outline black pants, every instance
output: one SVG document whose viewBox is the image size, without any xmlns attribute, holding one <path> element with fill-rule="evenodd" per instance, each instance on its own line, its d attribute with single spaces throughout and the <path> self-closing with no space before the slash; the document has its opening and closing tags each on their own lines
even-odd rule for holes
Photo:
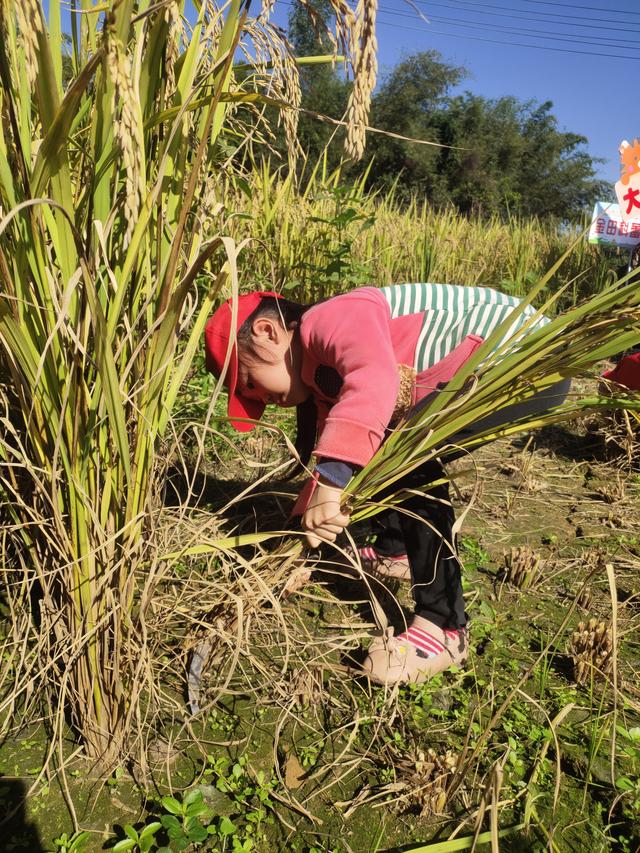
<svg viewBox="0 0 640 853">
<path fill-rule="evenodd" d="M 464 627 L 467 621 L 462 594 L 461 566 L 457 556 L 453 532 L 455 517 L 449 496 L 448 482 L 429 487 L 431 483 L 446 477 L 440 460 L 433 459 L 418 468 L 377 496 L 383 498 L 401 489 L 412 490 L 412 494 L 400 504 L 399 508 L 382 513 L 378 516 L 374 530 L 376 534 L 375 549 L 383 555 L 392 556 L 406 553 L 410 565 L 416 614 L 426 618 L 442 628 L 458 629 Z M 452 444 L 523 417 L 541 413 L 562 403 L 566 397 L 570 386 L 570 380 L 564 380 L 550 388 L 523 401 L 506 407 L 471 425 L 451 439 Z M 459 450 L 442 457 L 445 462 L 463 454 Z"/>
</svg>

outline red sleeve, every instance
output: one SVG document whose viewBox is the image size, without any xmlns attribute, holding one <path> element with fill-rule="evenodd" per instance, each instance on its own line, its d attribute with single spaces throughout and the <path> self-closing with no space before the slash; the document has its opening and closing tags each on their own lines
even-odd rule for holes
<svg viewBox="0 0 640 853">
<path fill-rule="evenodd" d="M 363 466 L 369 461 L 381 444 L 387 426 L 395 408 L 400 380 L 390 334 L 390 309 L 382 293 L 375 288 L 365 287 L 334 298 L 313 308 L 305 315 L 302 326 L 303 344 L 315 361 L 335 368 L 344 381 L 337 401 L 331 408 L 322 428 L 315 451 L 316 456 L 327 457 Z"/>
</svg>

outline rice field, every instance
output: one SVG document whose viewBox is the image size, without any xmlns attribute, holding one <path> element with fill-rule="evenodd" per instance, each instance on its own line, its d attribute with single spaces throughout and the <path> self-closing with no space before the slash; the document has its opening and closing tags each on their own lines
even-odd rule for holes
<svg viewBox="0 0 640 853">
<path fill-rule="evenodd" d="M 298 183 L 270 162 L 263 108 L 280 107 L 292 159 L 296 143 L 297 68 L 268 12 L 253 18 L 245 1 L 203 2 L 189 20 L 183 2 L 84 2 L 66 38 L 63 3 L 0 3 L 0 367 L 0 520 L 0 847 L 37 853 L 296 850 L 301 853 L 410 850 L 636 850 L 640 841 L 640 697 L 638 693 L 638 445 L 623 425 L 637 421 L 640 398 L 619 388 L 602 397 L 595 380 L 600 362 L 638 341 L 640 293 L 632 279 L 618 276 L 625 260 L 589 246 L 580 230 L 550 222 L 482 220 L 365 192 L 366 160 L 359 181 L 310 165 Z M 459 428 L 506 402 L 517 388 L 525 395 L 571 375 L 576 391 L 564 408 L 533 423 L 512 425 L 449 471 L 459 516 L 467 512 L 459 540 L 473 630 L 471 666 L 419 686 L 384 691 L 353 675 L 349 662 L 387 624 L 401 624 L 411 601 L 406 586 L 385 587 L 333 548 L 312 559 L 286 520 L 301 480 L 290 480 L 292 419 L 286 412 L 242 439 L 227 424 L 222 386 L 203 370 L 202 329 L 215 304 L 240 291 L 267 287 L 308 302 L 364 284 L 425 280 L 493 286 L 527 298 L 554 318 L 508 357 L 485 359 L 480 350 L 448 388 L 456 395 L 453 415 L 439 396 L 408 425 L 394 433 L 349 488 L 355 536 L 364 536 L 380 488 L 420 459 L 430 459 Z M 339 21 L 334 46 L 345 56 L 356 81 L 347 119 L 348 156 L 362 156 L 369 98 L 375 82 L 375 2 L 331 3 Z M 593 419 L 612 406 L 624 412 L 605 435 Z M 310 570 L 313 577 L 294 594 L 291 581 Z M 625 453 L 611 458 L 609 436 Z"/>
<path fill-rule="evenodd" d="M 243 181 L 232 181 L 227 191 L 234 193 L 234 219 L 226 224 L 238 240 L 248 237 L 243 266 L 248 275 L 240 286 L 283 290 L 291 297 L 307 303 L 354 286 L 419 281 L 490 286 L 523 297 L 577 239 L 577 243 L 560 269 L 549 279 L 546 294 L 564 290 L 558 305 L 564 308 L 597 292 L 626 271 L 627 254 L 591 245 L 578 237 L 588 226 L 586 214 L 582 227 L 570 227 L 551 221 L 465 217 L 453 210 L 437 210 L 418 198 L 404 205 L 390 195 L 366 194 L 362 182 L 343 183 L 340 172 L 324 175 L 319 164 L 299 187 L 268 164 L 248 171 Z"/>
</svg>

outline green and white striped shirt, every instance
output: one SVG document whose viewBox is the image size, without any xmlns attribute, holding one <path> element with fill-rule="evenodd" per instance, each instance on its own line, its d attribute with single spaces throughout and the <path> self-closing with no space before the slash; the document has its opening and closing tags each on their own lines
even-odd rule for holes
<svg viewBox="0 0 640 853">
<path fill-rule="evenodd" d="M 435 364 L 448 354 L 470 334 L 475 334 L 486 340 L 520 303 L 521 299 L 507 295 L 487 287 L 426 283 L 414 283 L 385 286 L 380 289 L 390 306 L 392 318 L 424 312 L 423 324 L 416 347 L 414 368 L 419 372 Z M 519 329 L 536 311 L 533 307 L 527 306 L 510 327 L 494 349 L 497 349 Z M 529 330 L 535 329 L 551 321 L 541 316 Z"/>
</svg>

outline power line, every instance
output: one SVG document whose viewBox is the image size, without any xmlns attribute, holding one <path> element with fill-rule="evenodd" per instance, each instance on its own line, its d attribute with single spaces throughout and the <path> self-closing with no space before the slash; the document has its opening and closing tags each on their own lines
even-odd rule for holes
<svg viewBox="0 0 640 853">
<path fill-rule="evenodd" d="M 547 12 L 547 17 L 543 17 L 537 14 L 530 15 L 525 11 L 503 6 L 488 4 L 474 0 L 461 0 L 461 4 L 454 1 L 441 0 L 441 2 L 424 2 L 427 7 L 426 16 L 431 17 L 430 10 L 435 7 L 442 7 L 459 11 L 467 11 L 467 7 L 482 7 L 477 9 L 469 9 L 475 14 L 493 17 L 502 17 L 517 20 L 527 20 L 542 23 L 550 23 L 562 26 L 572 26 L 581 28 L 631 33 L 636 32 L 640 33 L 640 29 L 633 29 L 629 27 L 616 27 L 608 26 L 600 21 L 596 23 L 580 23 L 575 20 L 575 16 L 559 15 Z M 565 24 L 558 21 L 550 20 L 548 18 L 560 18 L 569 22 Z M 424 0 L 416 0 L 416 5 L 421 5 Z M 635 22 L 633 26 L 639 26 L 640 22 Z M 496 12 L 486 10 L 501 10 Z M 595 22 L 597 19 L 588 19 Z M 510 11 L 517 14 L 509 14 Z"/>
<path fill-rule="evenodd" d="M 436 29 L 427 25 L 424 29 L 425 34 L 439 35 L 451 38 L 470 40 L 499 45 L 525 48 L 544 51 L 594 57 L 599 57 L 622 60 L 638 60 L 640 57 L 626 54 L 614 53 L 607 53 L 600 51 L 593 51 L 556 47 L 544 45 L 494 39 L 460 33 L 454 33 Z M 378 25 L 392 29 L 398 29 L 416 32 L 416 27 L 406 26 L 381 20 L 378 16 Z M 289 0 L 282 0 L 281 5 L 290 6 L 295 4 Z M 395 10 L 390 12 L 381 12 L 381 14 L 391 14 L 397 17 L 399 13 Z M 611 45 L 602 45 L 607 48 Z M 620 48 L 626 50 L 630 48 Z"/>
<path fill-rule="evenodd" d="M 468 28 L 475 27 L 486 29 L 497 30 L 512 34 L 530 36 L 552 40 L 614 48 L 618 47 L 624 50 L 630 50 L 622 42 L 632 45 L 638 45 L 638 40 L 630 39 L 614 39 L 606 37 L 599 40 L 591 40 L 583 38 L 578 34 L 570 33 L 562 33 L 557 31 L 539 30 L 528 28 L 521 28 L 507 27 L 496 24 L 473 21 L 465 22 L 452 18 L 429 15 L 429 20 Z M 386 9 L 380 5 L 379 9 L 388 13 L 405 17 L 414 17 L 409 14 Z M 604 44 L 605 41 L 612 44 Z"/>
<path fill-rule="evenodd" d="M 526 43 L 486 38 L 458 33 L 447 32 L 433 28 L 425 29 L 425 33 L 432 33 L 432 34 L 477 41 L 508 46 L 512 46 L 578 55 L 605 57 L 608 58 L 626 60 L 636 60 L 640 57 L 618 54 L 614 54 L 595 51 L 590 51 L 567 48 L 562 48 Z M 395 24 L 384 21 L 380 21 L 381 26 L 385 26 L 391 28 L 407 30 L 415 32 L 417 28 Z"/>
<path fill-rule="evenodd" d="M 626 16 L 631 15 L 640 16 L 640 12 L 635 12 L 627 10 L 616 9 L 578 5 L 566 3 L 548 2 L 545 0 L 520 0 L 520 2 L 531 3 L 552 6 L 558 8 L 571 8 L 578 9 L 583 11 L 600 12 L 619 14 Z M 461 4 L 486 5 L 476 0 L 460 0 Z M 557 17 L 568 17 L 565 15 L 559 15 L 558 13 L 549 12 L 545 13 Z M 492 7 L 496 8 L 511 9 L 511 7 Z M 525 11 L 523 10 L 512 10 L 515 11 Z"/>
<path fill-rule="evenodd" d="M 623 10 L 588 6 L 573 4 L 563 2 L 560 4 L 552 2 L 549 0 L 522 0 L 524 2 L 542 5 L 560 6 L 564 8 L 573 8 L 583 10 L 593 11 L 612 12 L 618 14 L 640 16 L 640 12 L 632 12 L 627 10 Z"/>
</svg>

